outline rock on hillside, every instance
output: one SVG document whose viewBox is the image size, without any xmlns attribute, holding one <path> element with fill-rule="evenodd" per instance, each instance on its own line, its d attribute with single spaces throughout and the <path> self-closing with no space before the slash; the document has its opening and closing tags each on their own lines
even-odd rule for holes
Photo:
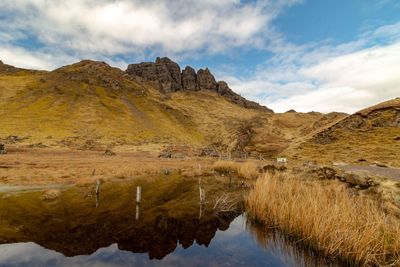
<svg viewBox="0 0 400 267">
<path fill-rule="evenodd" d="M 181 71 L 179 65 L 168 58 L 164 57 L 165 58 L 157 58 L 155 62 L 146 62 L 135 64 L 130 64 L 125 72 L 132 77 L 140 81 L 144 81 L 150 83 L 164 93 L 168 93 L 180 91 L 193 91 L 206 90 L 215 92 L 225 97 L 229 101 L 246 108 L 262 110 L 269 112 L 273 112 L 266 107 L 262 106 L 255 102 L 247 100 L 231 90 L 226 82 L 222 81 L 217 82 L 215 78 L 208 68 L 204 69 L 200 69 L 196 72 L 192 67 L 188 66 Z"/>
<path fill-rule="evenodd" d="M 167 58 L 157 58 L 156 63 L 150 62 L 145 62 L 137 64 L 130 64 L 126 72 L 127 74 L 138 77 L 145 81 L 151 82 L 158 89 L 163 92 L 175 92 L 183 89 L 182 88 L 181 73 L 179 65 Z"/>
</svg>

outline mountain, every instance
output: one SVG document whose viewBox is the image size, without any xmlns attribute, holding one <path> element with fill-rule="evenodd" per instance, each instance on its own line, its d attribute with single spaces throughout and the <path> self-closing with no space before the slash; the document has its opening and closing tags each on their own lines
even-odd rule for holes
<svg viewBox="0 0 400 267">
<path fill-rule="evenodd" d="M 365 162 L 370 163 L 376 161 L 383 162 L 395 166 L 400 166 L 400 98 L 396 98 L 362 110 L 344 118 L 338 122 L 325 128 L 320 130 L 305 141 L 290 148 L 284 153 L 298 159 L 304 160 L 317 158 L 320 161 L 325 162 L 334 161 L 357 162 Z"/>
<path fill-rule="evenodd" d="M 186 66 L 184 70 L 181 71 L 180 66 L 168 58 L 164 57 L 162 58 L 157 58 L 155 62 L 147 62 L 129 65 L 126 72 L 130 76 L 151 84 L 162 92 L 167 93 L 182 91 L 193 91 L 208 90 L 223 96 L 229 101 L 238 105 L 248 108 L 263 110 L 269 112 L 273 111 L 252 101 L 247 100 L 231 90 L 225 81 L 216 81 L 215 78 L 208 68 L 198 70 L 196 74 L 195 70 L 191 66 Z"/>
<path fill-rule="evenodd" d="M 86 60 L 51 71 L 40 71 L 20 69 L 1 63 L 0 68 L 0 141 L 7 143 L 16 143 L 20 145 L 62 147 L 77 149 L 104 149 L 104 148 L 160 150 L 169 145 L 187 146 L 196 150 L 203 149 L 221 152 L 252 153 L 273 156 L 282 151 L 298 138 L 328 124 L 337 118 L 318 113 L 301 113 L 291 112 L 277 115 L 271 110 L 256 103 L 245 99 L 231 90 L 225 81 L 216 81 L 209 69 L 201 69 L 196 72 L 193 68 L 187 67 L 181 71 L 179 65 L 167 58 L 157 58 L 156 62 L 147 62 L 129 65 L 126 71 L 114 68 L 103 62 Z"/>
</svg>

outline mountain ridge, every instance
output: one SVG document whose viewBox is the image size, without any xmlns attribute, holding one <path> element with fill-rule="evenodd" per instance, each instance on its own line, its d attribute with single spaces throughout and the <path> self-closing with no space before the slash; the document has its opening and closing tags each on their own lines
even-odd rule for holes
<svg viewBox="0 0 400 267">
<path fill-rule="evenodd" d="M 316 158 L 325 163 L 337 160 L 355 163 L 366 162 L 384 162 L 392 166 L 400 167 L 399 153 L 400 149 L 400 98 L 395 98 L 361 110 L 344 117 L 338 121 L 324 128 L 320 128 L 319 131 L 301 143 L 289 148 L 285 153 L 291 157 L 299 159 Z"/>
<path fill-rule="evenodd" d="M 216 93 L 224 97 L 229 101 L 240 106 L 251 109 L 256 109 L 268 112 L 274 111 L 253 101 L 248 100 L 233 91 L 225 81 L 217 81 L 208 68 L 200 69 L 196 72 L 194 68 L 187 66 L 181 70 L 180 66 L 167 57 L 157 57 L 156 62 L 145 62 L 129 64 L 125 71 L 116 67 L 113 67 L 103 61 L 97 61 L 86 59 L 80 61 L 72 64 L 63 66 L 51 71 L 44 71 L 48 73 L 62 73 L 67 74 L 81 69 L 85 72 L 89 73 L 94 76 L 97 76 L 95 72 L 96 68 L 105 69 L 109 69 L 118 74 L 113 77 L 114 81 L 123 77 L 133 79 L 141 83 L 145 82 L 156 88 L 162 93 L 172 93 L 180 91 L 195 91 L 208 90 Z M 19 68 L 5 64 L 0 59 L 0 73 L 14 73 L 19 71 L 42 72 L 39 70 L 35 70 Z M 85 80 L 90 83 L 89 79 Z"/>
<path fill-rule="evenodd" d="M 168 93 L 180 91 L 190 91 L 209 90 L 217 93 L 223 96 L 232 102 L 246 108 L 257 109 L 269 112 L 273 112 L 272 110 L 253 101 L 250 101 L 242 97 L 229 88 L 228 84 L 224 81 L 217 81 L 208 68 L 200 69 L 196 72 L 192 67 L 186 66 L 182 71 L 179 65 L 166 57 L 158 57 L 155 62 L 145 62 L 134 64 L 130 64 L 125 72 L 126 73 L 132 76 L 154 84 L 162 92 Z"/>
</svg>

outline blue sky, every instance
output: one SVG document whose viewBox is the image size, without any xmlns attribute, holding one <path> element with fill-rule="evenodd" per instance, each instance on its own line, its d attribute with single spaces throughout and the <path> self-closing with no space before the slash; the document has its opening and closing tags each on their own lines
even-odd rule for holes
<svg viewBox="0 0 400 267">
<path fill-rule="evenodd" d="M 400 2 L 396 0 L 277 0 L 251 1 L 227 0 L 214 1 L 176 0 L 172 1 L 142 0 L 72 0 L 68 1 L 24 0 L 5 0 L 0 2 L 0 60 L 6 63 L 26 68 L 52 69 L 84 59 L 103 60 L 114 66 L 126 68 L 127 64 L 143 61 L 153 61 L 156 56 L 167 56 L 178 62 L 181 66 L 190 65 L 198 68 L 207 66 L 215 73 L 217 78 L 226 80 L 234 90 L 246 97 L 266 105 L 279 112 L 294 108 L 299 111 L 336 111 L 353 112 L 362 108 L 400 95 Z"/>
</svg>

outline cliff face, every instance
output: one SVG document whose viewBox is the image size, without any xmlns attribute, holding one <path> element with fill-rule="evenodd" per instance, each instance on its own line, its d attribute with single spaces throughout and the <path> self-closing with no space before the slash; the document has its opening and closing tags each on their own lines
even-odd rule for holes
<svg viewBox="0 0 400 267">
<path fill-rule="evenodd" d="M 165 58 L 157 58 L 155 62 L 146 62 L 135 64 L 130 64 L 126 71 L 128 75 L 136 79 L 150 83 L 164 93 L 170 93 L 180 91 L 191 91 L 208 90 L 219 94 L 225 97 L 229 101 L 246 108 L 262 110 L 269 112 L 273 112 L 266 107 L 262 106 L 255 102 L 246 99 L 235 93 L 231 90 L 226 82 L 222 81 L 217 82 L 214 76 L 208 68 L 204 69 L 200 69 L 196 72 L 192 67 L 187 66 L 181 71 L 179 65 L 168 58 L 164 57 Z"/>
</svg>

